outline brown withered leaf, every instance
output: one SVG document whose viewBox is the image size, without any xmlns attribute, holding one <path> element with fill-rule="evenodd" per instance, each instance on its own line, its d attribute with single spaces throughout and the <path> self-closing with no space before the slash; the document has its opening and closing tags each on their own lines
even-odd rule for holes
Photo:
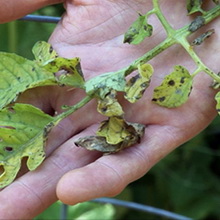
<svg viewBox="0 0 220 220">
<path fill-rule="evenodd" d="M 105 153 L 115 153 L 120 151 L 135 144 L 140 143 L 141 139 L 142 138 L 144 134 L 145 126 L 141 124 L 135 123 L 131 123 L 125 122 L 126 124 L 126 130 L 127 135 L 120 139 L 122 140 L 116 144 L 112 144 L 108 143 L 106 137 L 102 136 L 90 136 L 81 138 L 75 142 L 76 146 L 79 146 L 85 148 L 89 150 L 96 150 Z"/>
</svg>

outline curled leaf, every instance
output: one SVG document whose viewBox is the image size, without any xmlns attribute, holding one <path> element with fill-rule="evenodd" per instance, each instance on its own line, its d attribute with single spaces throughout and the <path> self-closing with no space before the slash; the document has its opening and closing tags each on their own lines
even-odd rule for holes
<svg viewBox="0 0 220 220">
<path fill-rule="evenodd" d="M 138 44 L 142 42 L 146 37 L 150 37 L 152 34 L 153 28 L 149 23 L 148 25 L 146 15 L 143 15 L 139 14 L 139 16 L 137 20 L 131 25 L 126 33 L 125 32 L 124 39 L 124 43 L 134 44 Z"/>
<path fill-rule="evenodd" d="M 44 145 L 49 131 L 55 124 L 53 122 L 53 117 L 48 115 L 44 113 L 40 110 L 30 105 L 24 104 L 15 104 L 14 106 L 6 108 L 0 111 L 0 165 L 2 172 L 0 172 L 0 187 L 4 187 L 12 182 L 16 176 L 21 166 L 21 162 L 22 158 L 27 157 L 27 166 L 30 170 L 34 170 L 41 164 L 45 157 L 44 149 Z"/>
<path fill-rule="evenodd" d="M 135 76 L 130 79 L 127 83 L 125 87 L 125 97 L 129 102 L 133 103 L 139 100 L 143 95 L 143 94 L 148 87 L 150 83 L 151 77 L 153 73 L 153 67 L 149 64 L 142 64 L 144 65 L 139 65 L 138 69 L 139 73 Z"/>
<path fill-rule="evenodd" d="M 203 12 L 202 8 L 201 8 L 203 1 L 204 0 L 187 0 L 187 10 L 189 15 L 194 13 L 197 12 Z"/>
<path fill-rule="evenodd" d="M 117 100 L 116 97 L 117 94 L 115 90 L 111 90 L 110 93 L 107 94 L 104 99 L 98 99 L 98 106 L 97 108 L 98 112 L 108 117 L 115 116 L 122 116 L 124 113 L 121 106 Z"/>
<path fill-rule="evenodd" d="M 180 66 L 175 66 L 174 71 L 170 74 L 165 77 L 161 85 L 155 88 L 152 101 L 162 106 L 164 106 L 170 108 L 177 107 L 183 104 L 187 101 L 191 91 L 192 87 L 193 79 L 189 73 L 184 67 Z"/>
<path fill-rule="evenodd" d="M 195 32 L 196 31 L 204 25 L 205 25 L 205 19 L 201 16 L 197 16 L 196 19 L 193 20 L 189 26 L 188 30 L 191 32 Z"/>
<path fill-rule="evenodd" d="M 215 32 L 214 29 L 210 29 L 212 30 L 209 30 L 204 33 L 195 39 L 191 44 L 192 46 L 196 45 L 200 45 Z"/>
<path fill-rule="evenodd" d="M 125 122 L 129 135 L 128 135 L 122 139 L 120 143 L 115 144 L 111 144 L 107 142 L 106 137 L 102 136 L 90 136 L 81 138 L 75 142 L 76 145 L 85 148 L 89 150 L 96 150 L 105 153 L 115 153 L 120 151 L 135 144 L 140 143 L 140 141 L 144 134 L 145 126 L 141 124 L 135 123 L 131 123 Z"/>
</svg>

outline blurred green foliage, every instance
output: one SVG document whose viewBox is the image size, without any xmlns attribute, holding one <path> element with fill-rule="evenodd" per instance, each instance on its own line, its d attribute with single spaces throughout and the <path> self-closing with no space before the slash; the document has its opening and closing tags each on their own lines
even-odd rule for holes
<svg viewBox="0 0 220 220">
<path fill-rule="evenodd" d="M 156 207 L 178 213 L 196 219 L 200 219 L 209 220 L 207 219 L 218 220 L 220 217 L 220 165 L 219 161 L 220 153 L 219 143 L 218 143 L 220 132 L 219 128 L 220 123 L 220 119 L 216 118 L 208 128 L 193 139 L 178 148 L 149 171 L 145 176 L 128 186 L 127 189 L 118 197 L 120 198 Z M 28 58 L 32 58 L 31 49 L 36 41 L 43 40 L 47 41 L 55 26 L 54 24 L 19 21 L 15 21 L 9 23 L 0 25 L 0 51 L 13 52 Z M 129 220 L 137 219 L 142 220 L 150 219 L 155 220 L 165 219 L 153 215 L 128 209 L 102 205 L 91 203 L 86 203 L 76 207 L 70 207 L 68 215 L 70 219 L 76 218 L 82 215 L 84 220 L 89 220 L 98 219 L 96 215 L 105 209 L 106 219 Z M 60 215 L 60 203 L 57 202 L 35 219 L 58 219 Z M 60 16 L 64 10 L 62 5 L 45 7 L 34 14 Z"/>
</svg>

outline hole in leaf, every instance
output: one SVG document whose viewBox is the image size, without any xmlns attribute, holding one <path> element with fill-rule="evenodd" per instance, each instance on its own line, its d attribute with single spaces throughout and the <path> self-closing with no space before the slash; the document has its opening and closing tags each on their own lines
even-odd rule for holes
<svg viewBox="0 0 220 220">
<path fill-rule="evenodd" d="M 4 166 L 2 165 L 0 165 L 0 175 L 2 175 L 5 171 Z"/>
<path fill-rule="evenodd" d="M 4 151 L 11 152 L 13 151 L 13 147 L 9 146 L 6 146 L 4 149 L 6 150 Z"/>
</svg>

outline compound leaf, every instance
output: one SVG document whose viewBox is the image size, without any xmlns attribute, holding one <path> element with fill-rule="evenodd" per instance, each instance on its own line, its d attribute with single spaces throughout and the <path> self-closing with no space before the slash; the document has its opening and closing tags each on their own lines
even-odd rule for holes
<svg viewBox="0 0 220 220">
<path fill-rule="evenodd" d="M 90 136 L 81 138 L 75 142 L 76 145 L 87 149 L 88 150 L 96 150 L 105 153 L 114 153 L 122 150 L 135 144 L 140 143 L 141 139 L 142 138 L 144 134 L 145 126 L 141 124 L 125 122 L 122 118 L 118 117 L 111 117 L 108 121 L 104 121 L 101 126 L 100 129 L 97 133 L 100 136 Z M 114 135 L 111 138 L 110 135 Z M 116 123 L 117 124 L 112 124 L 112 123 Z"/>
<path fill-rule="evenodd" d="M 0 52 L 0 70 L 1 74 L 0 83 L 0 109 L 12 102 L 14 102 L 19 94 L 24 91 L 31 88 L 38 86 L 52 85 L 56 84 L 56 80 L 53 74 L 47 71 L 34 62 L 17 55 L 8 53 Z"/>
<path fill-rule="evenodd" d="M 115 90 L 111 90 L 110 93 L 107 94 L 104 99 L 98 99 L 98 104 L 97 108 L 98 112 L 108 117 L 115 116 L 122 116 L 124 113 L 121 106 L 117 100 L 116 97 L 117 94 Z"/>
<path fill-rule="evenodd" d="M 27 157 L 27 166 L 30 170 L 34 170 L 41 164 L 45 157 L 44 148 L 44 144 L 47 137 L 49 130 L 56 124 L 53 122 L 54 118 L 44 113 L 40 110 L 31 105 L 25 104 L 15 104 L 14 106 L 5 108 L 0 111 L 0 164 L 2 172 L 0 172 L 0 187 L 4 187 L 12 182 L 16 176 L 21 166 L 21 162 L 22 158 Z"/>
<path fill-rule="evenodd" d="M 165 77 L 161 85 L 155 88 L 152 101 L 162 106 L 164 106 L 170 108 L 177 107 L 183 104 L 188 100 L 188 95 L 189 97 L 192 88 L 193 78 L 185 68 L 181 66 L 175 66 L 174 71 L 170 74 Z"/>
<path fill-rule="evenodd" d="M 135 44 L 135 45 L 141 43 L 146 37 L 150 37 L 151 36 L 153 31 L 153 27 L 149 24 L 147 22 L 146 15 L 143 15 L 139 14 L 139 16 L 137 20 L 131 25 L 126 33 L 125 32 L 124 39 L 124 43 Z"/>
<path fill-rule="evenodd" d="M 127 83 L 125 87 L 125 97 L 129 102 L 133 103 L 139 100 L 143 95 L 143 94 L 148 87 L 150 83 L 151 77 L 153 73 L 153 67 L 149 64 L 142 64 L 144 65 L 139 65 L 138 69 L 139 71 L 139 73 L 130 79 Z"/>
</svg>

